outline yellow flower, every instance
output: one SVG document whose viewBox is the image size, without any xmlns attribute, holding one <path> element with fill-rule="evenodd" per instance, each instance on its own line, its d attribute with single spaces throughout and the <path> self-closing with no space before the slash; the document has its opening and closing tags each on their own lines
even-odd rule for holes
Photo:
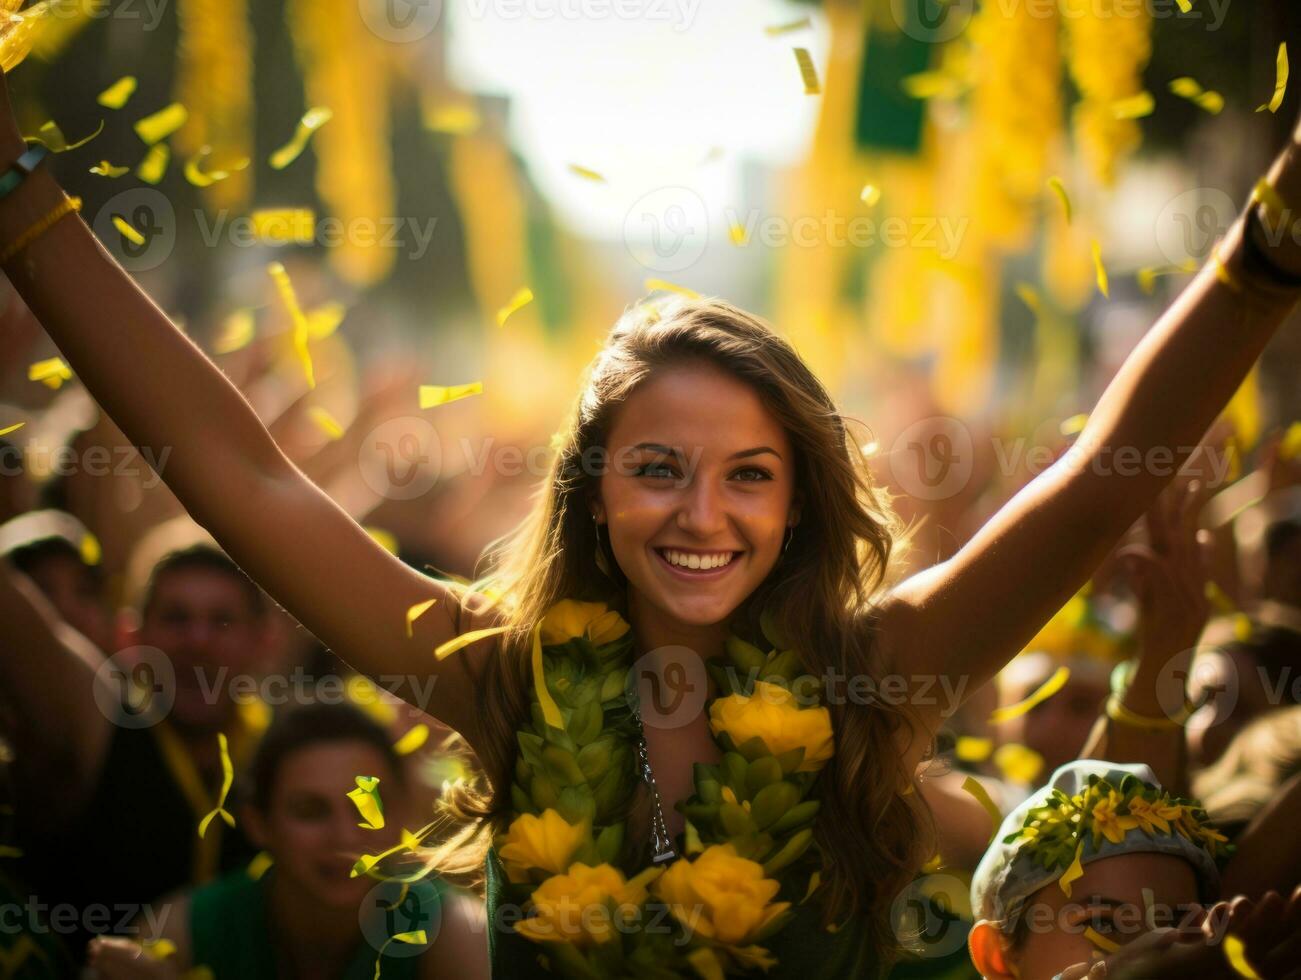
<svg viewBox="0 0 1301 980">
<path fill-rule="evenodd" d="M 599 646 L 620 639 L 631 627 L 615 610 L 609 610 L 604 602 L 586 602 L 564 599 L 553 605 L 544 616 L 541 634 L 542 644 L 562 644 L 571 639 L 584 636 L 595 645 Z"/>
<path fill-rule="evenodd" d="M 660 876 L 663 868 L 650 868 L 628 881 L 620 871 L 605 863 L 593 867 L 577 861 L 564 873 L 549 878 L 533 892 L 531 897 L 536 913 L 515 925 L 518 932 L 534 942 L 566 942 L 581 946 L 607 942 L 618 937 L 615 915 L 629 922 L 636 921 L 637 909 L 646 901 L 648 884 Z"/>
<path fill-rule="evenodd" d="M 1131 816 L 1119 816 L 1116 811 L 1123 798 L 1114 790 L 1108 790 L 1106 796 L 1099 796 L 1093 805 L 1092 812 L 1093 844 L 1097 847 L 1101 836 L 1105 836 L 1112 843 L 1121 843 L 1127 831 L 1140 825 L 1137 819 Z"/>
<path fill-rule="evenodd" d="M 711 845 L 694 861 L 680 859 L 673 863 L 655 885 L 655 893 L 688 930 L 724 945 L 739 947 L 751 942 L 790 906 L 789 902 L 772 902 L 780 887 L 778 881 L 765 877 L 762 865 L 737 855 L 734 844 Z"/>
<path fill-rule="evenodd" d="M 529 880 L 529 870 L 535 868 L 554 874 L 562 873 L 569 867 L 574 853 L 587 837 L 588 827 L 570 825 L 555 809 L 547 808 L 540 816 L 521 814 L 511 824 L 497 849 L 511 882 L 525 882 Z"/>
<path fill-rule="evenodd" d="M 710 709 L 710 726 L 715 735 L 725 731 L 738 747 L 755 736 L 761 737 L 770 754 L 779 755 L 800 746 L 804 747 L 805 755 L 797 771 L 817 771 L 833 756 L 834 744 L 829 711 L 824 707 L 803 709 L 797 704 L 791 691 L 779 685 L 757 680 L 752 697 L 736 693 L 714 701 Z"/>
<path fill-rule="evenodd" d="M 1154 835 L 1158 831 L 1168 835 L 1172 833 L 1170 822 L 1179 819 L 1183 811 L 1181 806 L 1158 801 L 1152 802 L 1141 796 L 1134 796 L 1129 803 L 1129 814 L 1137 820 L 1139 826 L 1150 835 Z"/>
</svg>

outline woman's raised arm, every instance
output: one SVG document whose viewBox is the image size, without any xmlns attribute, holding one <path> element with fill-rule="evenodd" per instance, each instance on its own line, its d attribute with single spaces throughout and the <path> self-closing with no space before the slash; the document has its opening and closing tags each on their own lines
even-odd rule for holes
<svg viewBox="0 0 1301 980">
<path fill-rule="evenodd" d="M 1072 449 L 1007 502 L 953 558 L 902 581 L 884 601 L 880 622 L 881 642 L 892 668 L 906 675 L 938 677 L 968 693 L 994 676 L 1084 583 L 1130 525 L 1143 514 L 1202 439 L 1301 294 L 1301 289 L 1270 287 L 1249 278 L 1244 262 L 1243 219 L 1234 222 L 1218 249 L 1235 287 L 1219 278 L 1213 260 L 1205 266 L 1134 349 L 1106 389 Z M 1293 206 L 1301 202 L 1301 126 L 1268 172 L 1271 185 Z M 1277 244 L 1261 243 L 1272 263 L 1301 277 L 1301 244 L 1289 233 Z M 938 725 L 944 704 L 914 702 L 928 727 Z"/>
<path fill-rule="evenodd" d="M 163 463 L 160 475 L 198 522 L 208 529 L 233 559 L 312 633 L 360 671 L 475 742 L 474 701 L 466 659 L 484 656 L 491 641 L 482 641 L 439 663 L 433 648 L 455 635 L 461 612 L 455 597 L 442 585 L 412 569 L 388 553 L 284 456 L 242 395 L 196 345 L 144 293 L 75 214 L 61 218 L 4 263 L 4 271 L 90 393 L 135 445 L 152 449 Z M 10 246 L 64 200 L 65 195 L 43 165 L 0 201 L 0 251 Z M 5 78 L 0 75 L 0 172 L 5 172 L 26 149 L 12 115 Z M 407 636 L 406 611 L 431 597 L 437 601 Z"/>
</svg>

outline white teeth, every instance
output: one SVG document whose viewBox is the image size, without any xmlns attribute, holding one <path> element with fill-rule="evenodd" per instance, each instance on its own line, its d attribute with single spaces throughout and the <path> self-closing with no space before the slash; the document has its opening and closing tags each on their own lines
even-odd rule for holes
<svg viewBox="0 0 1301 980">
<path fill-rule="evenodd" d="M 667 561 L 671 564 L 695 570 L 708 570 L 728 564 L 732 558 L 732 552 L 703 555 L 669 550 L 664 552 Z"/>
</svg>

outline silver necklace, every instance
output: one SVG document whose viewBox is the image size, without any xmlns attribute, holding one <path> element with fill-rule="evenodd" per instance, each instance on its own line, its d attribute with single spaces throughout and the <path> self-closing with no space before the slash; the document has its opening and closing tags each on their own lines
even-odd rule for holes
<svg viewBox="0 0 1301 980">
<path fill-rule="evenodd" d="M 652 859 L 653 864 L 659 864 L 674 860 L 678 856 L 674 848 L 664 819 L 662 801 L 654 776 L 649 757 L 648 748 L 639 707 L 639 698 L 635 689 L 629 692 L 628 702 L 638 726 L 638 746 L 639 764 L 642 778 L 648 785 L 652 794 L 653 810 L 651 832 L 651 841 L 654 852 Z"/>
</svg>

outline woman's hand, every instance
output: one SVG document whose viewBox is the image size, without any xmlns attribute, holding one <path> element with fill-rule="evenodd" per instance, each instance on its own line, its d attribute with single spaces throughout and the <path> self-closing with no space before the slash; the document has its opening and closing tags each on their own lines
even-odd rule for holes
<svg viewBox="0 0 1301 980">
<path fill-rule="evenodd" d="M 127 939 L 101 936 L 91 940 L 87 947 L 88 963 L 102 980 L 178 980 L 181 974 L 172 957 L 159 958 L 150 954 L 140 943 Z"/>
</svg>

